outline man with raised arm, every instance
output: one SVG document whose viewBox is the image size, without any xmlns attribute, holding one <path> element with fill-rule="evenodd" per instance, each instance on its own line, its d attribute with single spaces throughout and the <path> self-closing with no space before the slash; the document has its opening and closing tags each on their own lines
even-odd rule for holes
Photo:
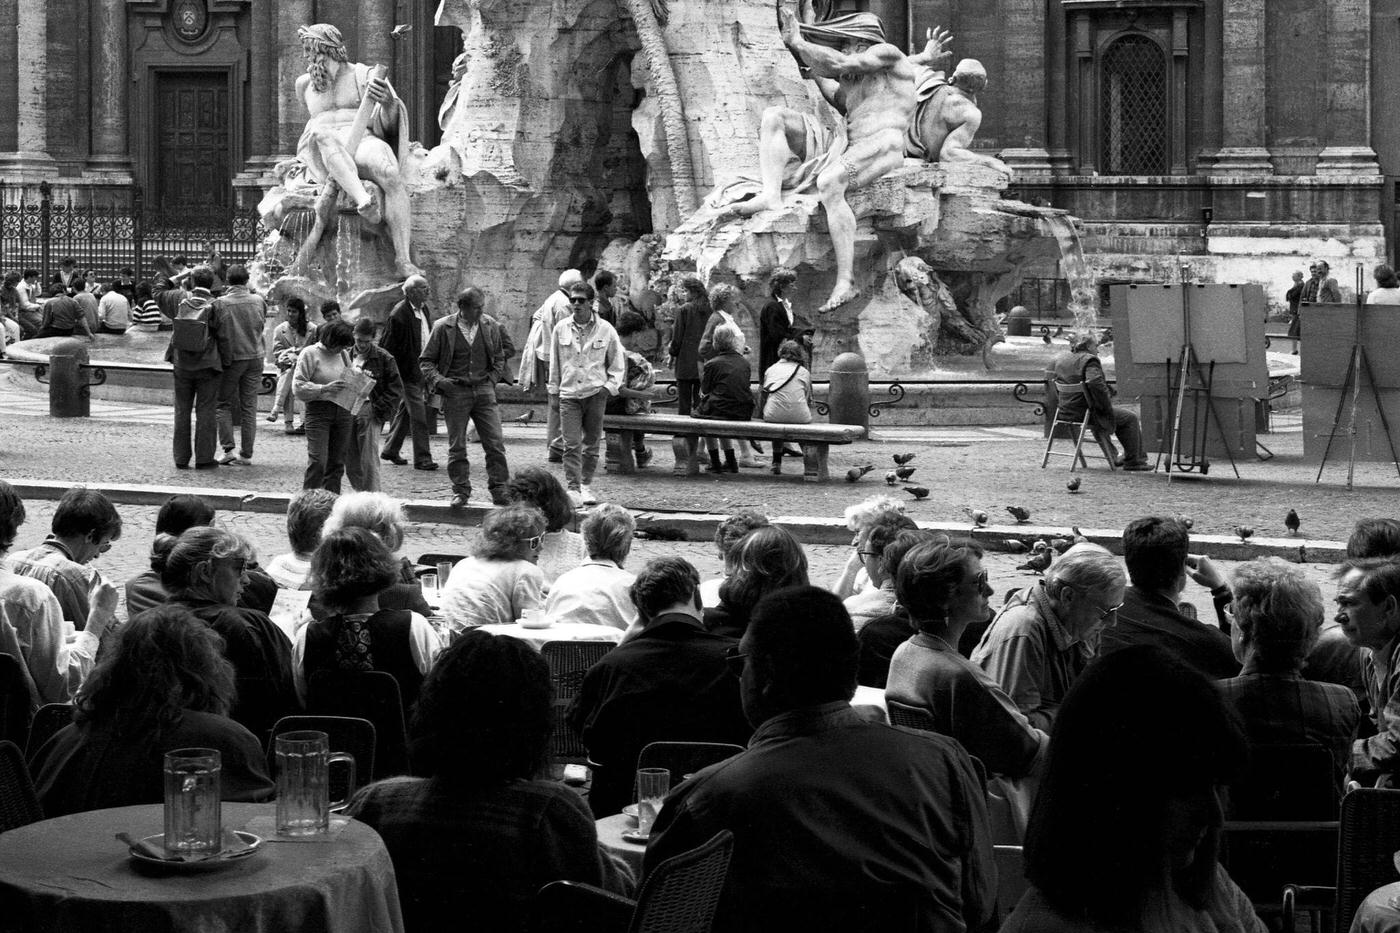
<svg viewBox="0 0 1400 933">
<path fill-rule="evenodd" d="M 778 12 L 783 42 L 810 70 L 824 97 L 846 117 L 846 140 L 824 140 L 814 121 L 786 108 L 769 108 L 763 115 L 760 132 L 762 191 L 757 197 L 734 208 L 743 217 L 780 206 L 784 184 L 798 191 L 814 182 L 826 213 L 836 261 L 837 284 L 820 311 L 830 311 L 859 295 L 853 273 L 856 218 L 846 198 L 846 190 L 870 184 L 902 164 L 906 134 L 916 106 L 914 65 L 942 57 L 941 36 L 917 56 L 908 58 L 896 47 L 886 42 L 881 21 L 872 13 L 852 13 L 817 23 L 800 24 L 794 12 L 782 6 Z M 794 171 L 787 170 L 793 158 L 809 160 Z"/>
<path fill-rule="evenodd" d="M 387 80 L 372 76 L 371 65 L 350 62 L 340 31 L 330 24 L 315 24 L 298 30 L 308 68 L 307 73 L 297 78 L 296 91 L 305 101 L 311 116 L 298 143 L 297 154 L 318 184 L 336 183 L 350 198 L 361 215 L 377 223 L 371 196 L 360 179 L 368 179 L 382 188 L 384 218 L 393 244 L 397 273 L 405 278 L 421 272 L 409 259 L 409 197 L 400 176 L 401 157 L 406 152 L 407 130 L 406 108 Z M 378 105 L 366 131 L 352 153 L 348 146 L 348 138 L 363 98 L 368 98 Z M 396 133 L 399 144 L 397 153 L 388 141 Z"/>
</svg>

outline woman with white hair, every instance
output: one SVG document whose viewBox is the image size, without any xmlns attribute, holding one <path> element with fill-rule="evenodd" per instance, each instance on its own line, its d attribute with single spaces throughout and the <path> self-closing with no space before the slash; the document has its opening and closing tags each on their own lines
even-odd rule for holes
<svg viewBox="0 0 1400 933">
<path fill-rule="evenodd" d="M 378 492 L 358 492 L 339 496 L 321 530 L 322 540 L 335 532 L 350 528 L 362 528 L 374 534 L 396 558 L 397 578 L 379 593 L 379 608 L 386 610 L 409 610 L 425 617 L 433 615 L 433 611 L 426 601 L 414 571 L 414 564 L 400 553 L 406 539 L 407 519 L 400 500 Z M 319 620 L 326 616 L 317 599 L 313 598 L 310 609 L 314 618 Z"/>
<path fill-rule="evenodd" d="M 635 575 L 622 569 L 630 552 L 636 525 L 633 517 L 623 506 L 604 504 L 591 511 L 583 521 L 581 530 L 590 560 L 562 575 L 551 585 L 544 613 L 552 620 L 611 626 L 625 631 L 636 619 L 637 613 L 629 593 Z"/>
<path fill-rule="evenodd" d="M 750 377 L 750 365 L 740 352 L 744 344 L 743 334 L 737 326 L 727 324 L 717 328 L 714 335 L 714 354 L 704 365 L 701 381 L 701 399 L 693 417 L 747 421 L 751 419 L 754 404 L 749 385 Z M 711 465 L 706 470 L 715 474 L 726 472 L 737 473 L 738 468 L 732 439 L 724 438 L 725 463 L 720 465 L 719 438 L 705 437 Z"/>
<path fill-rule="evenodd" d="M 844 516 L 848 529 L 853 532 L 850 554 L 841 574 L 831 588 L 832 592 L 843 600 L 862 591 L 871 584 L 865 565 L 864 557 L 860 554 L 862 540 L 874 523 L 885 513 L 894 512 L 902 515 L 905 511 L 905 501 L 886 494 L 880 493 L 844 509 Z"/>
<path fill-rule="evenodd" d="M 1053 564 L 1042 581 L 1012 595 L 972 653 L 971 660 L 989 674 L 1036 728 L 1050 733 L 1060 705 L 1075 680 L 1097 653 L 1101 629 L 1116 622 L 1115 614 L 1123 603 L 1127 578 L 1122 563 L 1107 550 L 1094 544 L 1082 543 L 1071 547 Z"/>
</svg>

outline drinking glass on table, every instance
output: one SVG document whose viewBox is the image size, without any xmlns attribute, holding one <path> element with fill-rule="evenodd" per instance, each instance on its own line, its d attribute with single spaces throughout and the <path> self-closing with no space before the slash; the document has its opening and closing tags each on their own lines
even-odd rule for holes
<svg viewBox="0 0 1400 933">
<path fill-rule="evenodd" d="M 185 748 L 170 751 L 164 755 L 164 844 L 167 852 L 188 855 L 218 853 L 222 847 L 220 770 L 222 757 L 217 749 Z"/>
<path fill-rule="evenodd" d="M 440 588 L 445 586 L 450 576 L 454 564 L 450 561 L 440 561 L 436 566 L 438 579 Z"/>
<path fill-rule="evenodd" d="M 435 598 L 439 588 L 439 576 L 437 573 L 429 572 L 420 575 L 418 579 L 421 588 L 426 598 Z"/>
<path fill-rule="evenodd" d="M 644 768 L 637 771 L 638 834 L 644 836 L 648 835 L 669 789 L 671 775 L 668 769 L 660 768 Z"/>
<path fill-rule="evenodd" d="M 308 730 L 283 733 L 276 737 L 274 746 L 277 768 L 276 829 L 278 835 L 303 836 L 324 833 L 329 830 L 329 813 L 332 806 L 342 806 L 354 792 L 355 764 L 353 756 L 343 753 L 330 754 L 328 737 L 325 732 Z M 335 762 L 347 762 L 351 768 L 346 798 L 335 802 L 329 801 L 329 766 Z"/>
</svg>

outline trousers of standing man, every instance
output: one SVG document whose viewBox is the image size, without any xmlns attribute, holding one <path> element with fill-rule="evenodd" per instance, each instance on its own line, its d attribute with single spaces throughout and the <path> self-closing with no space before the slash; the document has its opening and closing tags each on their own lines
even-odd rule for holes
<svg viewBox="0 0 1400 933">
<path fill-rule="evenodd" d="M 606 389 L 600 389 L 593 394 L 582 398 L 554 398 L 558 405 L 565 445 L 563 463 L 568 488 L 572 490 L 591 484 L 596 471 L 605 410 L 610 394 Z"/>
<path fill-rule="evenodd" d="M 239 443 L 239 456 L 246 459 L 253 458 L 257 424 L 257 401 L 261 386 L 263 359 L 251 359 L 235 360 L 226 366 L 223 372 L 218 409 L 218 430 L 220 443 L 225 451 L 231 451 L 235 446 L 234 426 L 236 422 L 240 430 Z"/>
<path fill-rule="evenodd" d="M 398 456 L 404 442 L 411 434 L 414 466 L 419 466 L 432 462 L 429 439 L 424 387 L 419 383 L 404 379 L 404 397 L 391 423 L 389 436 L 383 447 L 383 457 L 391 459 Z"/>
<path fill-rule="evenodd" d="M 213 369 L 186 371 L 177 368 L 174 372 L 174 418 L 173 451 L 176 467 L 188 467 L 193 452 L 195 466 L 203 468 L 217 465 L 217 407 L 221 383 L 221 372 Z M 192 445 L 191 416 L 192 412 L 195 419 Z"/>
<path fill-rule="evenodd" d="M 333 402 L 319 399 L 307 402 L 304 422 L 308 452 L 308 463 L 304 477 L 303 489 L 324 488 L 339 495 L 352 431 L 352 416 L 348 410 Z"/>
<path fill-rule="evenodd" d="M 482 447 L 489 490 L 493 499 L 504 499 L 509 473 L 499 412 L 494 386 L 488 383 L 475 385 L 460 386 L 445 382 L 439 386 L 448 436 L 448 474 L 454 494 L 471 497 L 470 466 L 467 453 L 469 428 L 474 424 Z"/>
</svg>

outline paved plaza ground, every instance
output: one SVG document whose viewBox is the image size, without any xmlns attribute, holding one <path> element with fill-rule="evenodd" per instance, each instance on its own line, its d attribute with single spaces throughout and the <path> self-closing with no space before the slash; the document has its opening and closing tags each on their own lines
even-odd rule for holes
<svg viewBox="0 0 1400 933">
<path fill-rule="evenodd" d="M 832 451 L 833 484 L 804 484 L 794 464 L 793 475 L 775 479 L 764 470 L 744 470 L 739 476 L 684 478 L 671 475 L 668 445 L 658 443 L 656 464 L 633 477 L 601 475 L 594 487 L 600 497 L 643 512 L 726 513 L 739 506 L 755 506 L 773 514 L 839 518 L 845 507 L 886 487 L 882 479 L 892 453 L 915 452 L 913 481 L 931 489 L 928 499 L 910 502 L 910 514 L 922 522 L 964 522 L 966 508 L 986 509 L 995 523 L 1011 524 L 1003 506 L 1016 503 L 1031 509 L 1033 526 L 1120 529 L 1130 518 L 1152 512 L 1192 515 L 1195 535 L 1230 534 L 1236 524 L 1253 524 L 1259 539 L 1297 559 L 1294 539 L 1283 539 L 1282 517 L 1291 506 L 1299 511 L 1309 547 L 1321 540 L 1343 541 L 1357 516 L 1395 514 L 1397 478 L 1377 464 L 1358 464 L 1354 491 L 1345 490 L 1345 460 L 1330 466 L 1321 485 L 1312 484 L 1318 468 L 1303 461 L 1300 418 L 1284 414 L 1275 418 L 1276 433 L 1261 437 L 1276 454 L 1274 460 L 1241 462 L 1239 481 L 1219 462 L 1207 477 L 1180 477 L 1169 483 L 1164 475 L 1111 473 L 1101 468 L 1080 472 L 1082 487 L 1075 495 L 1066 490 L 1067 469 L 1040 470 L 1041 435 L 1035 427 L 885 428 L 876 423 L 872 440 Z M 171 412 L 165 408 L 95 402 L 91 419 L 51 419 L 41 396 L 11 395 L 0 401 L 0 475 L 12 481 L 216 488 L 285 496 L 298 491 L 305 457 L 304 438 L 284 436 L 279 425 L 261 425 L 254 466 L 178 472 L 170 463 Z M 145 569 L 156 509 L 152 505 L 121 505 L 127 532 L 97 566 L 119 582 Z M 477 515 L 456 520 L 416 522 L 405 553 L 469 551 Z M 264 560 L 286 549 L 283 517 L 275 513 L 225 509 L 220 523 L 249 537 Z M 405 499 L 444 502 L 449 495 L 445 468 L 432 473 L 384 464 L 385 491 Z M 706 577 L 719 574 L 719 560 L 708 540 L 686 542 L 637 541 L 631 566 L 663 553 L 685 555 Z M 813 582 L 833 581 L 849 551 L 833 533 L 807 548 Z M 507 452 L 512 465 L 542 462 L 543 427 L 507 426 Z M 993 551 L 986 560 L 998 593 L 1033 580 L 1034 574 L 1014 569 L 1022 557 Z M 39 543 L 47 530 L 54 502 L 30 497 L 29 516 L 15 549 Z M 1330 600 L 1334 554 L 1303 564 Z M 851 464 L 874 462 L 878 469 L 852 485 L 839 478 Z M 1209 618 L 1209 596 L 1193 584 L 1187 594 Z M 1249 557 L 1251 550 L 1216 545 L 1214 552 L 1230 558 Z M 433 437 L 434 457 L 446 465 L 445 436 Z"/>
<path fill-rule="evenodd" d="M 673 477 L 668 438 L 652 442 L 657 457 L 650 467 L 630 477 L 600 474 L 593 488 L 600 498 L 643 511 L 677 511 L 724 514 L 739 506 L 755 506 L 777 515 L 839 517 L 845 507 L 886 487 L 882 478 L 894 453 L 915 452 L 913 483 L 930 489 L 928 499 L 910 502 L 909 512 L 921 522 L 963 522 L 969 509 L 987 510 L 993 524 L 1012 524 L 1004 506 L 1015 504 L 1031 509 L 1033 526 L 1119 529 L 1134 517 L 1151 512 L 1191 515 L 1197 535 L 1231 535 L 1236 525 L 1252 525 L 1258 539 L 1284 537 L 1283 517 L 1291 507 L 1299 512 L 1306 539 L 1344 541 L 1357 517 L 1395 514 L 1400 481 L 1392 465 L 1357 463 L 1354 489 L 1347 491 L 1345 453 L 1335 456 L 1316 485 L 1317 465 L 1304 461 L 1301 419 L 1296 412 L 1275 415 L 1275 432 L 1259 437 L 1276 454 L 1272 460 L 1242 460 L 1236 480 L 1227 461 L 1215 461 L 1208 476 L 1112 473 L 1101 467 L 1079 472 L 1083 484 L 1077 495 L 1066 491 L 1066 460 L 1039 469 L 1043 443 L 1038 427 L 883 427 L 876 420 L 873 440 L 831 449 L 832 484 L 803 483 L 798 463 L 788 464 L 784 477 L 774 478 L 765 470 L 744 470 L 737 476 Z M 261 422 L 254 465 L 208 471 L 174 470 L 170 454 L 171 416 L 168 408 L 95 402 L 91 419 L 50 419 L 44 396 L 9 392 L 0 401 L 0 477 L 58 482 L 225 488 L 288 496 L 300 488 L 305 462 L 305 438 L 283 435 L 281 425 Z M 446 437 L 432 438 L 433 455 L 444 467 L 432 473 L 383 463 L 384 491 L 401 498 L 445 503 L 451 497 L 446 472 Z M 543 427 L 506 424 L 507 454 L 512 466 L 543 463 Z M 486 498 L 479 447 L 471 449 L 475 498 Z M 849 466 L 871 462 L 877 469 L 852 485 L 841 479 Z"/>
</svg>

